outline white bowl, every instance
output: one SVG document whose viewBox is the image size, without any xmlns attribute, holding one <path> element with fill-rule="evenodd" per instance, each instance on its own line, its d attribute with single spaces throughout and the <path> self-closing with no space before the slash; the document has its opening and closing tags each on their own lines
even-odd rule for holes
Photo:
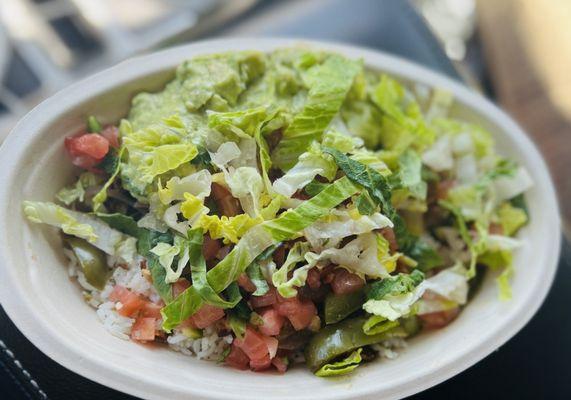
<svg viewBox="0 0 571 400">
<path fill-rule="evenodd" d="M 285 375 L 261 374 L 239 371 L 183 355 L 162 347 L 143 346 L 116 338 L 105 330 L 93 310 L 83 300 L 79 288 L 68 279 L 58 237 L 52 229 L 29 224 L 20 209 L 23 199 L 52 200 L 55 192 L 72 177 L 73 170 L 64 153 L 62 139 L 80 129 L 89 113 L 105 117 L 105 122 L 115 121 L 126 114 L 131 96 L 142 90 L 158 90 L 173 76 L 173 69 L 183 60 L 200 54 L 231 50 L 254 49 L 268 51 L 280 47 L 300 44 L 299 40 L 271 39 L 238 39 L 209 41 L 176 48 L 130 60 L 61 91 L 35 108 L 13 130 L 0 150 L 0 219 L 3 223 L 0 229 L 0 300 L 7 313 L 21 331 L 40 349 L 58 363 L 90 379 L 118 390 L 147 399 L 301 399 L 398 398 L 418 392 L 445 380 L 474 364 L 501 346 L 527 323 L 544 300 L 555 274 L 560 244 L 560 222 L 554 188 L 543 160 L 531 141 L 509 117 L 488 101 L 455 81 L 411 63 L 376 51 L 330 43 L 303 41 L 306 45 L 341 53 L 352 58 L 363 58 L 368 67 L 389 73 L 403 79 L 449 90 L 456 96 L 455 114 L 484 125 L 494 134 L 500 152 L 517 160 L 529 170 L 536 185 L 526 194 L 532 221 L 519 235 L 528 244 L 516 252 L 512 302 L 499 302 L 494 278 L 488 273 L 481 289 L 455 322 L 443 330 L 414 337 L 406 351 L 395 360 L 375 362 L 358 369 L 353 376 L 338 380 L 319 379 L 303 368 L 292 369 Z"/>
</svg>

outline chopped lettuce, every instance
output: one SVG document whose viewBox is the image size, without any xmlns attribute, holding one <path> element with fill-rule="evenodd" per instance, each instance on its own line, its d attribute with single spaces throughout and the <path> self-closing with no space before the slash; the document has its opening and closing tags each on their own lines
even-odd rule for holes
<svg viewBox="0 0 571 400">
<path fill-rule="evenodd" d="M 158 195 L 160 200 L 164 205 L 168 205 L 175 201 L 180 201 L 185 200 L 185 193 L 191 194 L 201 200 L 210 195 L 212 180 L 212 176 L 208 170 L 201 170 L 181 178 L 175 176 L 167 181 L 164 188 L 159 181 Z"/>
<path fill-rule="evenodd" d="M 315 261 L 296 269 L 295 268 L 298 263 L 305 260 L 305 255 L 308 254 L 309 246 L 307 243 L 297 242 L 290 250 L 286 259 L 281 267 L 272 274 L 272 283 L 277 289 L 280 295 L 287 298 L 296 296 L 297 292 L 296 287 L 300 287 L 304 285 L 307 278 L 308 271 L 315 265 Z M 293 274 L 289 277 L 292 270 Z"/>
<path fill-rule="evenodd" d="M 357 192 L 358 188 L 346 178 L 341 178 L 331 184 L 318 194 L 295 208 L 288 210 L 275 219 L 267 221 L 263 224 L 263 228 L 273 236 L 274 240 L 279 241 L 287 240 L 299 236 L 302 230 L 321 218 L 329 214 L 331 209 Z"/>
<path fill-rule="evenodd" d="M 363 309 L 369 313 L 386 319 L 390 321 L 395 321 L 400 318 L 410 314 L 413 306 L 423 294 L 425 289 L 421 284 L 424 278 L 424 274 L 416 269 L 411 275 L 404 274 L 400 274 L 394 277 L 390 277 L 376 282 L 370 286 L 367 292 L 368 299 L 363 305 Z"/>
<path fill-rule="evenodd" d="M 259 255 L 266 249 L 275 243 L 269 233 L 260 226 L 256 226 L 249 230 L 227 256 L 206 274 L 206 278 L 207 282 L 215 293 L 219 293 L 234 283 L 238 278 L 255 259 Z M 195 287 L 190 287 L 174 300 L 166 305 L 161 311 L 163 318 L 163 329 L 170 331 L 177 326 L 184 320 L 193 314 L 199 309 L 203 302 L 200 294 Z M 232 293 L 229 293 L 229 298 L 228 302 L 234 302 L 231 296 L 235 289 L 232 289 Z"/>
<path fill-rule="evenodd" d="M 392 265 L 387 258 L 378 259 L 377 234 L 370 232 L 359 235 L 344 246 L 340 248 L 328 248 L 317 254 L 312 252 L 308 253 L 305 258 L 312 266 L 319 262 L 329 261 L 342 267 L 362 277 L 369 277 L 373 278 L 386 277 L 389 275 L 387 268 L 392 268 Z"/>
<path fill-rule="evenodd" d="M 296 115 L 291 123 L 284 132 L 283 137 L 272 154 L 272 159 L 277 167 L 286 170 L 290 168 L 297 162 L 298 156 L 304 152 L 313 140 L 320 140 L 323 133 L 331 121 L 338 112 L 357 74 L 362 68 L 362 63 L 349 60 L 341 56 L 332 54 L 321 64 L 316 64 L 305 72 L 303 77 L 305 85 L 309 88 L 307 99 L 301 112 Z"/>
<path fill-rule="evenodd" d="M 427 184 L 422 179 L 421 173 L 422 167 L 422 162 L 417 153 L 411 150 L 408 150 L 399 157 L 399 170 L 400 186 L 407 189 L 413 197 L 422 200 L 426 200 L 427 190 Z"/>
<path fill-rule="evenodd" d="M 368 215 L 361 215 L 357 212 L 332 210 L 330 215 L 315 222 L 304 230 L 304 235 L 313 247 L 321 247 L 326 240 L 328 244 L 339 242 L 343 238 L 353 235 L 357 235 L 388 227 L 393 227 L 392 222 L 385 216 L 378 212 Z"/>
<path fill-rule="evenodd" d="M 511 236 L 515 234 L 519 229 L 527 223 L 528 219 L 526 212 L 523 209 L 515 207 L 507 202 L 502 204 L 499 208 L 497 212 L 500 225 L 502 226 L 503 232 L 506 236 Z"/>
<path fill-rule="evenodd" d="M 298 162 L 283 176 L 274 181 L 273 188 L 275 192 L 289 198 L 298 190 L 303 188 L 313 180 L 318 175 L 322 176 L 330 180 L 334 179 L 337 168 L 336 163 L 318 149 L 313 149 L 308 152 L 303 153 L 299 158 Z"/>
<path fill-rule="evenodd" d="M 213 287 L 208 280 L 206 264 L 202 253 L 203 235 L 202 229 L 193 229 L 188 232 L 188 244 L 186 247 L 186 254 L 185 261 L 189 261 L 191 266 L 191 274 L 193 287 L 205 303 L 224 308 L 234 308 L 241 299 L 241 295 L 238 288 L 238 285 L 234 282 L 228 285 L 228 300 L 223 299 Z"/>
<path fill-rule="evenodd" d="M 161 242 L 151 249 L 150 252 L 158 256 L 159 262 L 166 272 L 165 279 L 165 283 L 174 283 L 179 279 L 185 267 L 189 261 L 189 242 L 184 238 L 178 235 L 174 237 L 174 244 L 170 244 Z M 178 257 L 177 266 L 175 270 L 172 269 L 172 265 L 175 257 Z"/>
<path fill-rule="evenodd" d="M 362 361 L 361 353 L 362 351 L 361 347 L 353 352 L 348 356 L 342 360 L 333 363 L 329 363 L 324 365 L 315 372 L 315 375 L 319 377 L 330 377 L 348 374 L 358 367 Z"/>
<path fill-rule="evenodd" d="M 195 228 L 200 227 L 209 234 L 212 239 L 224 239 L 224 244 L 234 243 L 238 243 L 239 239 L 245 235 L 248 230 L 264 221 L 264 219 L 260 216 L 253 218 L 246 214 L 241 214 L 231 217 L 224 216 L 220 217 L 215 215 L 202 215 L 194 225 Z"/>
</svg>

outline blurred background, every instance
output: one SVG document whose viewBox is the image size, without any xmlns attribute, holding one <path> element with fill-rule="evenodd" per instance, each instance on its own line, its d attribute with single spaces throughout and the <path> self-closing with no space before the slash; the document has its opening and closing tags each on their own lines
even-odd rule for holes
<svg viewBox="0 0 571 400">
<path fill-rule="evenodd" d="M 498 103 L 525 128 L 546 157 L 559 193 L 568 239 L 571 225 L 571 0 L 0 0 L 0 140 L 3 139 L 22 115 L 47 96 L 80 79 L 134 55 L 205 38 L 278 36 L 316 38 L 373 47 L 407 58 L 466 83 Z M 531 325 L 496 355 L 449 382 L 431 390 L 418 398 L 456 396 L 462 392 L 464 398 L 569 398 L 571 379 L 567 361 L 571 358 L 571 346 L 565 338 L 571 336 L 571 326 L 568 318 L 560 321 L 561 304 L 569 304 L 570 254 L 566 246 L 556 285 L 543 309 Z M 17 355 L 37 379 L 49 398 L 123 398 L 54 365 L 46 368 L 47 359 L 16 333 L 0 340 L 0 356 L 8 357 L 8 362 L 0 363 L 10 376 L 22 373 L 9 368 L 9 355 L 4 347 L 5 342 L 21 351 Z M 31 384 L 26 397 L 18 397 L 8 382 L 2 398 L 43 398 Z M 551 351 L 534 352 L 534 342 L 541 335 L 556 347 Z M 14 328 L 4 315 L 0 314 L 0 335 Z M 524 356 L 538 364 L 529 370 L 519 368 Z M 526 379 L 542 382 L 542 390 L 530 384 L 525 385 Z M 0 367 L 0 390 L 7 381 Z M 58 382 L 71 380 L 72 386 L 61 386 Z M 17 385 L 30 386 L 28 378 Z M 461 389 L 470 387 L 474 397 Z M 491 392 L 485 386 L 496 385 Z"/>
</svg>

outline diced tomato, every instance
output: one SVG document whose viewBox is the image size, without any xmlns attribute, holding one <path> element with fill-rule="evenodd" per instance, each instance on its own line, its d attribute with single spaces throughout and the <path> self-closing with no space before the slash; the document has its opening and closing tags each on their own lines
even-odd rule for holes
<svg viewBox="0 0 571 400">
<path fill-rule="evenodd" d="M 260 359 L 254 359 L 250 360 L 250 368 L 255 371 L 263 371 L 269 369 L 272 364 L 269 355 L 265 354 L 267 355 Z"/>
<path fill-rule="evenodd" d="M 114 289 L 110 295 L 110 300 L 117 302 L 117 301 L 121 303 L 121 306 L 116 310 L 120 315 L 129 317 L 133 315 L 143 308 L 147 302 L 143 298 L 137 294 L 121 286 L 117 285 L 114 288 Z"/>
<path fill-rule="evenodd" d="M 152 341 L 155 339 L 155 335 L 156 319 L 154 318 L 142 317 L 137 319 L 133 325 L 131 332 L 131 339 L 139 341 Z"/>
<path fill-rule="evenodd" d="M 272 359 L 272 363 L 279 373 L 284 373 L 287 371 L 288 365 L 289 364 L 286 357 L 276 357 Z"/>
<path fill-rule="evenodd" d="M 352 293 L 362 288 L 365 284 L 364 280 L 357 275 L 350 272 L 343 268 L 339 268 L 334 271 L 334 277 L 331 283 L 331 288 L 334 293 L 338 295 Z"/>
<path fill-rule="evenodd" d="M 276 298 L 277 293 L 275 288 L 271 287 L 267 293 L 261 296 L 250 296 L 250 303 L 253 308 L 258 308 L 265 307 L 273 305 L 277 302 L 277 296 Z"/>
<path fill-rule="evenodd" d="M 441 311 L 420 315 L 419 316 L 423 323 L 423 329 L 437 329 L 445 327 L 457 317 L 460 311 L 460 307 L 456 307 L 449 310 Z"/>
<path fill-rule="evenodd" d="M 222 308 L 214 306 L 208 304 L 204 304 L 191 318 L 197 328 L 202 329 L 207 327 L 219 320 L 225 316 L 224 310 Z"/>
<path fill-rule="evenodd" d="M 284 317 L 278 313 L 276 309 L 271 308 L 261 311 L 260 313 L 263 323 L 258 329 L 265 335 L 271 336 L 275 336 L 279 334 L 284 323 Z"/>
<path fill-rule="evenodd" d="M 309 270 L 306 281 L 307 285 L 312 289 L 318 289 L 321 285 L 321 273 L 318 268 L 313 268 Z"/>
<path fill-rule="evenodd" d="M 268 336 L 263 336 L 267 346 L 269 355 L 271 359 L 275 357 L 277 353 L 278 347 L 278 341 L 276 338 Z"/>
<path fill-rule="evenodd" d="M 267 356 L 269 357 L 269 352 L 268 345 L 265 339 L 264 335 L 256 331 L 251 327 L 247 326 L 243 339 L 235 339 L 234 342 L 251 360 L 260 360 Z"/>
<path fill-rule="evenodd" d="M 163 305 L 158 304 L 150 302 L 145 302 L 145 303 L 141 310 L 141 316 L 146 317 L 158 319 L 162 318 L 160 311 L 162 309 Z"/>
<path fill-rule="evenodd" d="M 104 137 L 108 141 L 111 146 L 115 148 L 119 148 L 119 131 L 118 127 L 112 125 L 108 125 L 110 126 L 106 126 L 101 132 L 100 135 Z"/>
<path fill-rule="evenodd" d="M 275 308 L 280 315 L 288 318 L 295 330 L 301 330 L 309 326 L 312 322 L 313 316 L 317 314 L 317 310 L 314 304 L 310 300 L 300 301 L 297 297 L 285 299 L 278 295 L 278 301 L 275 306 Z"/>
<path fill-rule="evenodd" d="M 248 369 L 249 361 L 250 361 L 248 357 L 240 348 L 233 344 L 230 352 L 224 361 L 228 365 L 232 367 L 237 369 L 244 370 Z"/>
<path fill-rule="evenodd" d="M 74 165 L 86 169 L 92 168 L 102 160 L 109 150 L 109 141 L 102 136 L 96 133 L 87 133 L 65 138 L 64 143 Z"/>
<path fill-rule="evenodd" d="M 222 246 L 219 240 L 212 239 L 209 235 L 205 235 L 203 241 L 202 249 L 203 255 L 206 261 L 211 260 L 215 258 L 217 253 Z"/>
<path fill-rule="evenodd" d="M 69 137 L 65 139 L 65 143 L 68 150 L 72 156 L 77 155 L 84 155 L 89 156 L 95 159 L 103 159 L 109 150 L 109 141 L 104 137 L 97 133 L 87 133 L 79 136 Z"/>
<path fill-rule="evenodd" d="M 256 287 L 247 275 L 246 273 L 242 273 L 238 278 L 237 282 L 239 283 L 237 284 L 247 292 L 252 293 L 256 291 Z"/>
<path fill-rule="evenodd" d="M 192 285 L 190 283 L 187 279 L 183 278 L 179 278 L 175 283 L 173 283 L 172 287 L 173 297 L 175 298 L 177 297 L 188 288 Z"/>
<path fill-rule="evenodd" d="M 126 288 L 120 285 L 115 285 L 112 291 L 109 296 L 109 299 L 114 302 L 120 301 L 128 295 L 130 291 Z"/>
</svg>

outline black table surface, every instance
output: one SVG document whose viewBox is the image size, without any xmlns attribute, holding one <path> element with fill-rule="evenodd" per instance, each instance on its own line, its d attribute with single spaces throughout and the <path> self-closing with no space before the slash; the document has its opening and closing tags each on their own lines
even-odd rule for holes
<svg viewBox="0 0 571 400">
<path fill-rule="evenodd" d="M 471 368 L 439 385 L 412 397 L 416 399 L 566 399 L 571 398 L 571 321 L 568 308 L 571 304 L 571 246 L 564 241 L 558 272 L 548 298 L 530 323 L 505 345 Z M 252 36 L 293 36 L 334 40 L 368 46 L 396 54 L 425 65 L 458 79 L 457 73 L 424 23 L 406 2 L 398 0 L 319 0 L 320 7 L 300 6 L 301 2 L 292 7 L 294 14 L 285 16 L 276 1 L 264 2 L 241 20 L 216 33 L 232 36 L 243 33 Z M 62 367 L 43 354 L 21 334 L 0 307 L 0 399 L 75 399 L 79 400 L 128 399 L 132 397 L 107 388 L 82 377 Z M 259 15 L 272 17 L 270 24 L 259 22 Z"/>
</svg>

